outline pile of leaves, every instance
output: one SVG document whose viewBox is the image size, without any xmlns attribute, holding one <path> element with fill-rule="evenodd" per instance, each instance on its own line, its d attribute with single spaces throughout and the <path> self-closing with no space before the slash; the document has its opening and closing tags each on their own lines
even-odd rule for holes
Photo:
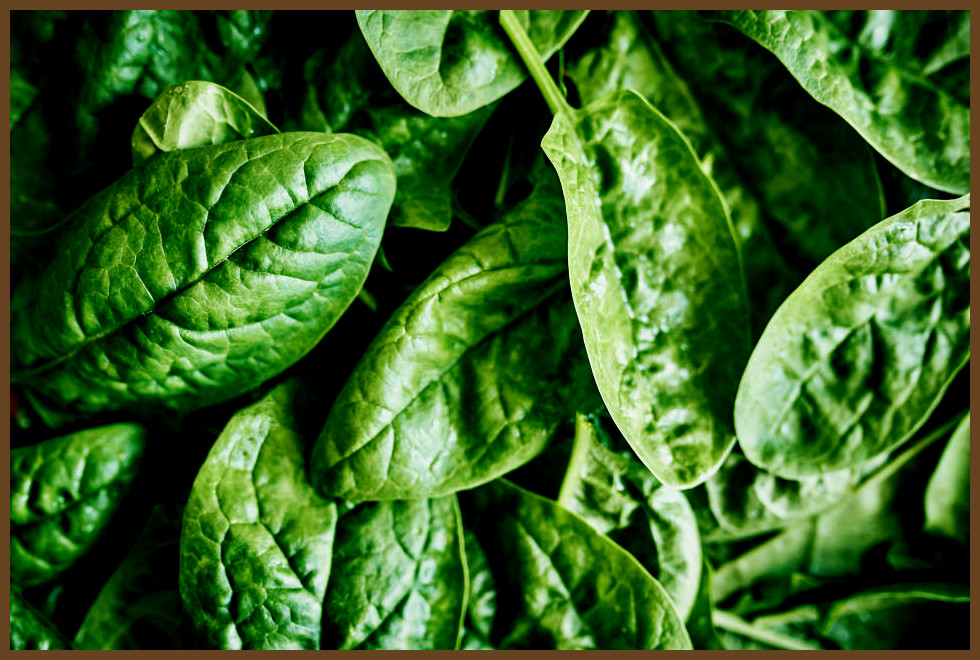
<svg viewBox="0 0 980 660">
<path fill-rule="evenodd" d="M 19 11 L 11 14 L 11 648 L 751 649 L 966 648 L 969 643 L 969 11 L 851 11 L 333 11 Z"/>
</svg>

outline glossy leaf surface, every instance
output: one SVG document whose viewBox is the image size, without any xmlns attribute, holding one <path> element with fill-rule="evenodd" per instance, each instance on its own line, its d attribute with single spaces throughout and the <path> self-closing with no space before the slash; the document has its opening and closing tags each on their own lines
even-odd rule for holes
<svg viewBox="0 0 980 660">
<path fill-rule="evenodd" d="M 139 467 L 145 444 L 145 429 L 134 424 L 116 424 L 78 432 L 32 445 L 11 450 L 10 553 L 11 581 L 25 586 L 43 583 L 55 577 L 85 555 L 102 534 L 122 502 Z"/>
<path fill-rule="evenodd" d="M 497 648 L 616 649 L 690 649 L 690 639 L 666 591 L 633 557 L 571 512 L 546 499 L 498 479 L 466 496 L 471 498 L 464 510 L 464 520 L 470 525 L 486 554 L 498 586 L 497 614 L 491 640 Z"/>
<path fill-rule="evenodd" d="M 735 422 L 740 445 L 750 461 L 779 476 L 794 477 L 838 470 L 862 463 L 903 442 L 923 423 L 956 373 L 966 364 L 969 354 L 969 296 L 970 274 L 969 235 L 969 197 L 948 201 L 923 201 L 877 225 L 823 262 L 777 311 L 749 359 L 735 404 Z"/>
<path fill-rule="evenodd" d="M 391 83 L 407 102 L 425 113 L 438 117 L 462 115 L 492 103 L 518 86 L 527 76 L 497 21 L 497 12 L 481 10 L 356 10 L 358 22 L 365 39 Z M 546 59 L 560 48 L 585 18 L 587 11 L 521 10 L 520 18 L 540 54 Z"/>
<path fill-rule="evenodd" d="M 607 97 L 569 116 L 559 113 L 541 145 L 562 179 L 569 222 L 568 259 L 572 293 L 596 382 L 613 419 L 641 460 L 668 486 L 690 487 L 703 481 L 715 470 L 733 446 L 731 407 L 740 373 L 749 350 L 747 303 L 738 249 L 726 208 L 715 184 L 705 175 L 691 146 L 667 119 L 631 90 Z"/>
<path fill-rule="evenodd" d="M 380 148 L 356 136 L 289 133 L 161 154 L 130 172 L 82 206 L 61 238 L 56 257 L 38 278 L 23 283 L 13 294 L 12 338 L 15 378 L 72 412 L 89 413 L 112 409 L 144 409 L 154 405 L 182 411 L 223 400 L 252 388 L 295 362 L 319 341 L 360 290 L 377 250 L 394 191 L 391 162 Z"/>
</svg>

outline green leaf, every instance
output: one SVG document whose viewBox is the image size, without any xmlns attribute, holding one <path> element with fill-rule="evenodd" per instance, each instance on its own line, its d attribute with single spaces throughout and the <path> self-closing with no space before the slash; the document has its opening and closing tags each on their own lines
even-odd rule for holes
<svg viewBox="0 0 980 660">
<path fill-rule="evenodd" d="M 469 587 L 467 606 L 460 649 L 465 650 L 493 650 L 490 640 L 493 622 L 497 610 L 496 603 L 496 589 L 493 576 L 485 554 L 471 530 L 463 528 L 464 545 Z"/>
<path fill-rule="evenodd" d="M 440 496 L 484 483 L 527 462 L 542 450 L 556 427 L 578 407 L 596 398 L 568 290 L 563 209 L 555 185 L 541 185 L 535 194 L 475 236 L 439 266 L 391 317 L 362 356 L 334 403 L 312 455 L 312 477 L 320 493 L 356 501 L 371 499 L 409 499 Z"/>
<path fill-rule="evenodd" d="M 462 532 L 455 497 L 426 500 L 363 503 L 342 514 L 338 523 L 331 576 L 323 606 L 323 647 L 342 649 L 456 649 L 466 608 L 466 571 L 464 565 Z"/>
<path fill-rule="evenodd" d="M 390 161 L 380 148 L 354 135 L 290 133 L 159 154 L 80 206 L 60 239 L 55 258 L 38 278 L 23 282 L 12 295 L 13 377 L 71 413 L 86 414 L 113 409 L 185 411 L 228 399 L 252 388 L 294 363 L 318 342 L 360 291 L 376 252 L 394 192 L 394 178 Z"/>
<path fill-rule="evenodd" d="M 179 590 L 185 609 L 203 647 L 227 649 L 319 649 L 322 605 L 330 573 L 338 511 L 335 503 L 316 496 L 306 476 L 304 436 L 309 430 L 298 416 L 299 399 L 308 388 L 295 379 L 276 387 L 263 400 L 235 414 L 221 433 L 197 475 L 185 508 L 180 543 Z"/>
<path fill-rule="evenodd" d="M 216 84 L 202 81 L 190 81 L 168 87 L 140 118 L 132 138 L 134 165 L 138 165 L 156 153 L 225 143 L 240 139 L 275 134 L 279 131 L 249 103 L 236 94 Z"/>
<path fill-rule="evenodd" d="M 181 511 L 178 506 L 156 506 L 152 511 L 145 527 L 119 566 L 102 588 L 84 619 L 74 638 L 74 649 L 145 649 L 180 648 L 180 625 L 181 603 L 178 588 L 178 545 L 180 533 Z"/>
<path fill-rule="evenodd" d="M 692 609 L 697 593 L 702 560 L 697 521 L 688 501 L 681 492 L 664 487 L 631 452 L 628 447 L 616 451 L 608 446 L 611 442 L 599 426 L 578 413 L 575 426 L 575 444 L 558 500 L 559 504 L 580 516 L 599 532 L 606 535 L 635 557 L 662 585 L 674 604 L 681 619 L 686 620 Z"/>
<path fill-rule="evenodd" d="M 964 544 L 968 543 L 970 512 L 970 417 L 968 412 L 952 435 L 928 484 L 925 493 L 925 530 L 931 533 L 952 538 Z"/>
<path fill-rule="evenodd" d="M 18 67 L 11 67 L 10 72 L 10 124 L 11 130 L 18 123 L 21 117 L 34 100 L 38 93 L 38 88 L 29 81 L 24 70 Z"/>
<path fill-rule="evenodd" d="M 720 638 L 713 622 L 713 611 L 711 597 L 711 585 L 713 578 L 713 571 L 706 558 L 702 563 L 697 595 L 690 614 L 686 621 L 686 628 L 692 640 L 693 648 L 697 650 L 724 650 L 725 647 Z"/>
<path fill-rule="evenodd" d="M 497 11 L 471 10 L 460 11 L 444 10 L 411 11 L 407 10 L 357 10 L 357 20 L 364 38 L 391 84 L 409 104 L 430 115 L 439 117 L 463 115 L 495 101 L 514 89 L 524 80 L 526 74 L 498 25 Z M 546 59 L 561 48 L 585 18 L 587 11 L 521 10 L 519 18 L 541 56 Z"/>
<path fill-rule="evenodd" d="M 10 561 L 11 581 L 23 586 L 40 584 L 53 579 L 87 553 L 103 533 L 123 500 L 138 469 L 145 442 L 145 429 L 134 424 L 115 424 L 77 432 L 33 445 L 10 450 L 11 471 L 10 532 Z"/>
<path fill-rule="evenodd" d="M 682 622 L 665 590 L 631 555 L 592 528 L 589 524 L 556 503 L 498 480 L 468 494 L 463 516 L 485 551 L 498 588 L 497 611 L 491 641 L 496 648 L 617 649 L 689 649 L 691 644 Z"/>
<path fill-rule="evenodd" d="M 574 302 L 597 385 L 614 420 L 639 457 L 666 486 L 691 487 L 705 480 L 715 471 L 734 444 L 730 413 L 738 379 L 749 348 L 747 305 L 738 247 L 727 211 L 715 184 L 703 171 L 689 143 L 666 118 L 633 91 L 626 91 L 604 98 L 578 111 L 557 114 L 541 145 L 562 179 L 569 224 L 569 272 Z"/>
<path fill-rule="evenodd" d="M 921 426 L 969 355 L 969 198 L 947 201 L 923 201 L 875 226 L 824 261 L 776 312 L 755 348 L 747 366 L 735 402 L 735 422 L 740 445 L 751 462 L 779 476 L 798 477 L 853 467 L 905 441 Z"/>
<path fill-rule="evenodd" d="M 835 111 L 857 130 L 879 153 L 910 177 L 944 191 L 959 194 L 968 193 L 970 171 L 969 108 L 916 72 L 914 66 L 906 68 L 906 59 L 900 52 L 894 60 L 884 59 L 873 50 L 869 52 L 842 32 L 825 16 L 815 11 L 738 11 L 721 13 L 723 18 L 774 53 L 813 98 Z"/>
<path fill-rule="evenodd" d="M 17 587 L 11 585 L 10 592 L 10 650 L 46 650 L 61 649 L 68 650 L 72 648 L 70 644 L 47 618 L 27 601 Z"/>
<path fill-rule="evenodd" d="M 744 186 L 755 196 L 774 235 L 782 235 L 779 243 L 795 286 L 810 267 L 796 261 L 818 262 L 885 216 L 882 185 L 877 176 L 873 153 L 864 140 L 837 115 L 816 103 L 785 70 L 775 57 L 730 26 L 701 18 L 693 11 L 657 11 L 652 13 L 657 42 L 688 85 L 713 135 L 721 144 Z M 754 260 L 767 257 L 762 246 L 743 245 L 744 262 L 751 275 Z M 728 190 L 730 176 L 723 164 L 713 171 L 723 191 Z M 733 220 L 743 233 L 733 205 Z M 686 133 L 691 121 L 680 125 Z M 780 290 L 776 304 L 786 295 Z"/>
</svg>

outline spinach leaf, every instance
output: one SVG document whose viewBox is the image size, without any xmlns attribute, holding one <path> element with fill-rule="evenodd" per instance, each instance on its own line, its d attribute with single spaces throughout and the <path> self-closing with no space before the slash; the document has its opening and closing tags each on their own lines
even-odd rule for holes
<svg viewBox="0 0 980 660">
<path fill-rule="evenodd" d="M 659 11 L 652 14 L 657 42 L 688 85 L 707 121 L 741 178 L 757 198 L 773 233 L 782 235 L 779 244 L 792 268 L 797 260 L 816 263 L 884 217 L 884 200 L 871 149 L 841 118 L 813 101 L 772 55 L 730 26 L 706 20 L 693 11 Z M 746 245 L 742 251 L 747 265 L 757 258 Z"/>
<path fill-rule="evenodd" d="M 457 647 L 466 606 L 467 585 L 462 533 L 455 497 L 425 500 L 363 503 L 343 513 L 338 522 L 330 578 L 323 606 L 323 647 L 342 649 L 453 649 Z"/>
<path fill-rule="evenodd" d="M 178 544 L 180 533 L 181 509 L 177 506 L 158 506 L 153 509 L 147 524 L 122 562 L 100 591 L 74 638 L 74 649 L 118 649 L 179 648 L 181 603 L 178 588 Z"/>
<path fill-rule="evenodd" d="M 961 194 L 969 191 L 970 154 L 969 143 L 969 108 L 919 74 L 899 49 L 894 60 L 883 58 L 877 49 L 866 52 L 862 45 L 843 33 L 827 17 L 816 11 L 738 11 L 722 12 L 721 17 L 774 53 L 813 98 L 835 111 L 857 130 L 873 148 L 910 177 L 946 192 Z"/>
<path fill-rule="evenodd" d="M 132 137 L 134 165 L 138 165 L 156 153 L 224 143 L 239 139 L 275 134 L 279 131 L 250 104 L 238 95 L 216 84 L 202 81 L 190 81 L 168 87 L 141 117 Z"/>
<path fill-rule="evenodd" d="M 105 530 L 128 490 L 138 470 L 145 443 L 144 427 L 131 424 L 115 424 L 77 432 L 29 446 L 11 449 L 10 552 L 11 581 L 24 586 L 41 584 L 54 578 L 88 552 Z"/>
<path fill-rule="evenodd" d="M 468 577 L 468 599 L 465 619 L 459 648 L 463 650 L 493 650 L 490 640 L 493 621 L 497 610 L 495 582 L 487 558 L 472 531 L 464 528 L 463 533 L 465 555 Z"/>
<path fill-rule="evenodd" d="M 740 445 L 750 461 L 779 476 L 796 477 L 838 470 L 857 465 L 905 441 L 925 420 L 969 355 L 969 198 L 947 201 L 923 201 L 875 226 L 824 261 L 776 312 L 755 348 L 744 373 L 735 403 L 735 424 Z"/>
<path fill-rule="evenodd" d="M 702 563 L 697 594 L 691 612 L 686 621 L 686 628 L 692 640 L 694 650 L 724 650 L 724 646 L 713 622 L 713 610 L 711 598 L 711 585 L 713 578 L 713 571 L 709 562 L 705 558 Z"/>
<path fill-rule="evenodd" d="M 703 172 L 690 144 L 667 119 L 631 89 L 605 97 L 581 110 L 573 110 L 563 98 L 513 14 L 503 10 L 501 20 L 556 116 L 541 145 L 561 178 L 569 224 L 568 260 L 572 295 L 595 379 L 608 411 L 638 456 L 665 485 L 693 487 L 714 472 L 735 443 L 729 416 L 738 376 L 749 348 L 747 302 L 737 241 L 725 205 L 714 182 Z M 699 315 L 711 313 L 710 324 Z"/>
<path fill-rule="evenodd" d="M 615 450 L 610 447 L 611 441 L 599 425 L 578 413 L 575 426 L 575 440 L 569 465 L 558 499 L 560 505 L 580 516 L 600 533 L 604 534 L 634 556 L 662 585 L 674 604 L 681 619 L 686 620 L 692 609 L 697 593 L 702 560 L 697 521 L 689 503 L 681 492 L 664 487 L 627 448 Z"/>
<path fill-rule="evenodd" d="M 464 520 L 484 548 L 498 588 L 497 609 L 491 640 L 496 648 L 619 649 L 690 649 L 690 639 L 666 591 L 633 557 L 571 512 L 544 498 L 498 480 L 465 494 Z"/>
<path fill-rule="evenodd" d="M 954 539 L 966 545 L 969 536 L 970 482 L 970 417 L 968 412 L 952 435 L 928 484 L 925 493 L 925 529 L 929 532 Z"/>
<path fill-rule="evenodd" d="M 11 585 L 10 592 L 10 650 L 35 650 L 72 649 L 71 645 L 47 618 L 30 604 L 16 586 Z"/>
<path fill-rule="evenodd" d="M 312 454 L 312 477 L 320 493 L 352 500 L 433 498 L 484 483 L 524 463 L 541 451 L 560 421 L 595 397 L 568 290 L 562 205 L 555 185 L 541 182 L 530 197 L 482 231 L 440 265 L 391 317 L 366 351 L 335 401 Z"/>
<path fill-rule="evenodd" d="M 356 10 L 357 20 L 364 38 L 391 84 L 409 104 L 430 115 L 438 117 L 463 115 L 495 101 L 517 87 L 526 76 L 497 23 L 496 12 L 480 10 L 431 10 L 421 11 L 399 10 Z M 561 48 L 586 17 L 587 11 L 523 10 L 518 17 L 541 56 L 546 59 Z"/>
<path fill-rule="evenodd" d="M 303 391 L 301 380 L 290 380 L 271 391 L 265 398 L 236 414 L 221 433 L 196 477 L 185 509 L 180 541 L 179 589 L 183 604 L 200 642 L 208 649 L 274 648 L 319 649 L 322 605 L 330 571 L 338 515 L 336 503 L 317 497 L 306 476 L 304 434 L 307 430 L 297 412 Z"/>
<path fill-rule="evenodd" d="M 228 399 L 252 388 L 298 360 L 317 343 L 359 292 L 378 246 L 395 184 L 390 161 L 381 149 L 357 136 L 291 133 L 159 154 L 80 206 L 60 242 L 56 257 L 39 277 L 22 283 L 13 294 L 12 340 L 15 379 L 72 413 L 88 414 L 113 409 L 184 411 Z"/>
</svg>

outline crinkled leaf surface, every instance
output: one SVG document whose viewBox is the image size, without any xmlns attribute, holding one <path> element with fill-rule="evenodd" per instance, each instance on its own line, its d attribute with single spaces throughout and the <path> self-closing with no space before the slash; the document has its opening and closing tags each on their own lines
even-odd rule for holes
<svg viewBox="0 0 980 660">
<path fill-rule="evenodd" d="M 185 410 L 225 400 L 250 389 L 294 363 L 318 342 L 360 291 L 377 250 L 395 188 L 391 162 L 381 149 L 364 139 L 344 134 L 289 133 L 159 154 L 80 206 L 59 244 L 55 258 L 38 278 L 23 282 L 12 296 L 12 341 L 16 378 L 70 412 L 90 413 L 111 409 L 147 410 L 148 406 Z"/>
<path fill-rule="evenodd" d="M 350 500 L 403 499 L 439 496 L 486 482 L 522 464 L 540 452 L 557 425 L 582 403 L 596 399 L 568 289 L 563 208 L 556 187 L 542 187 L 531 197 L 478 234 L 443 263 L 390 318 L 361 359 L 336 400 L 314 450 L 312 477 L 321 493 Z"/>
<path fill-rule="evenodd" d="M 575 83 L 582 104 L 586 105 L 616 91 L 631 89 L 642 95 L 670 119 L 691 143 L 701 161 L 702 167 L 717 183 L 728 207 L 740 242 L 752 310 L 753 328 L 760 332 L 764 323 L 789 291 L 785 286 L 789 277 L 782 253 L 774 244 L 764 221 L 757 197 L 744 183 L 725 147 L 714 133 L 687 84 L 670 66 L 658 45 L 633 11 L 609 11 L 602 44 L 586 51 L 568 67 L 567 74 Z"/>
<path fill-rule="evenodd" d="M 968 196 L 952 201 L 923 201 L 875 226 L 824 261 L 779 308 L 755 348 L 744 373 L 735 404 L 735 422 L 740 445 L 750 461 L 779 476 L 794 477 L 838 470 L 862 463 L 906 440 L 923 423 L 969 355 L 970 220 Z"/>
<path fill-rule="evenodd" d="M 734 444 L 730 409 L 749 346 L 747 302 L 738 248 L 727 210 L 714 182 L 705 174 L 690 144 L 671 123 L 636 93 L 629 90 L 606 97 L 568 116 L 559 112 L 541 144 L 562 180 L 569 223 L 568 259 L 572 293 L 596 382 L 610 414 L 640 459 L 668 486 L 695 486 L 715 471 Z"/>
<path fill-rule="evenodd" d="M 817 263 L 885 216 L 882 186 L 877 175 L 872 151 L 858 133 L 833 112 L 815 103 L 770 53 L 728 25 L 707 20 L 693 11 L 653 11 L 656 40 L 691 90 L 713 135 L 725 148 L 725 153 L 747 188 L 755 195 L 773 231 L 785 234 L 779 245 L 792 269 L 800 258 Z M 750 274 L 759 249 L 747 243 L 742 254 Z M 723 191 L 727 190 L 725 167 L 713 169 Z M 795 280 L 800 281 L 811 266 L 807 265 Z M 689 122 L 679 125 L 686 134 Z M 733 222 L 739 220 L 733 205 Z M 781 291 L 776 304 L 786 295 Z"/>
<path fill-rule="evenodd" d="M 100 591 L 75 636 L 73 646 L 77 649 L 121 649 L 180 648 L 180 625 L 181 603 L 178 588 L 178 547 L 182 510 L 177 506 L 156 506 L 152 511 L 147 524 L 122 562 Z"/>
<path fill-rule="evenodd" d="M 662 585 L 674 604 L 680 617 L 686 621 L 697 595 L 701 565 L 701 548 L 696 517 L 683 493 L 664 487 L 627 447 L 617 450 L 611 448 L 611 440 L 596 422 L 578 413 L 576 419 L 574 448 L 558 500 L 559 504 L 580 516 L 601 533 L 608 536 L 636 558 Z"/>
<path fill-rule="evenodd" d="M 140 118 L 132 137 L 134 164 L 138 165 L 155 153 L 224 143 L 239 139 L 275 134 L 278 130 L 248 102 L 233 92 L 219 85 L 203 81 L 189 81 L 169 86 Z"/>
<path fill-rule="evenodd" d="M 145 445 L 145 429 L 134 424 L 115 424 L 77 432 L 32 445 L 11 450 L 10 553 L 11 581 L 24 586 L 39 584 L 52 579 L 83 556 L 100 537 L 124 498 L 138 469 Z"/>
<path fill-rule="evenodd" d="M 925 493 L 925 529 L 930 532 L 955 539 L 965 544 L 969 539 L 970 503 L 970 418 L 969 413 L 960 423 L 951 437 L 927 486 Z"/>
<path fill-rule="evenodd" d="M 378 62 L 393 86 L 409 104 L 428 114 L 439 117 L 462 115 L 489 104 L 516 88 L 527 76 L 503 31 L 499 28 L 496 11 L 476 10 L 357 10 L 357 19 L 362 33 Z M 584 20 L 587 11 L 535 10 L 520 10 L 518 17 L 541 56 L 546 59 L 559 49 Z"/>
<path fill-rule="evenodd" d="M 184 513 L 180 544 L 179 588 L 182 601 L 201 643 L 207 648 L 238 649 L 317 649 L 320 642 L 322 604 L 330 572 L 338 511 L 334 502 L 317 497 L 306 475 L 304 435 L 310 433 L 297 418 L 294 408 L 301 393 L 300 381 L 293 380 L 277 387 L 258 403 L 237 413 L 223 430 L 196 477 Z"/>
<path fill-rule="evenodd" d="M 46 617 L 26 601 L 19 588 L 11 584 L 10 593 L 10 650 L 37 650 L 72 649 L 71 645 Z"/>
<path fill-rule="evenodd" d="M 462 534 L 455 496 L 434 499 L 363 503 L 343 513 L 338 522 L 331 574 L 323 607 L 323 647 L 343 649 L 456 649 L 466 606 L 466 577 Z"/>
<path fill-rule="evenodd" d="M 853 40 L 824 15 L 816 11 L 759 11 L 737 10 L 720 14 L 723 18 L 774 53 L 813 98 L 834 110 L 858 131 L 878 152 L 910 177 L 944 191 L 961 194 L 969 191 L 970 159 L 970 137 L 969 108 L 915 71 L 913 63 L 910 71 L 901 52 L 892 60 L 882 58 L 875 50 L 866 51 L 862 44 Z"/>
<path fill-rule="evenodd" d="M 464 518 L 486 553 L 497 587 L 497 612 L 490 641 L 498 648 L 615 649 L 687 649 L 692 647 L 682 621 L 664 588 L 629 554 L 583 520 L 554 502 L 498 480 L 464 495 Z"/>
</svg>

